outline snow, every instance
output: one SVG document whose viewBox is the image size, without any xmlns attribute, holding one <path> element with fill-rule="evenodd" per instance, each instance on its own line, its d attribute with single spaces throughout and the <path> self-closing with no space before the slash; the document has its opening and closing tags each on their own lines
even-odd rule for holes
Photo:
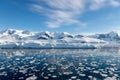
<svg viewBox="0 0 120 80">
<path fill-rule="evenodd" d="M 119 42 L 120 40 L 120 32 L 116 31 L 112 31 L 112 32 L 100 34 L 97 34 L 88 36 L 88 37 L 95 38 L 106 41 L 111 42 L 111 41 L 115 42 Z"/>
<path fill-rule="evenodd" d="M 107 47 L 111 47 L 111 45 L 114 47 L 118 47 L 120 46 L 116 43 L 117 41 L 120 42 L 119 35 L 117 32 L 112 32 L 104 34 L 97 34 L 89 36 L 86 36 L 78 34 L 70 34 L 66 32 L 61 33 L 53 32 L 47 32 L 49 31 L 41 32 L 32 32 L 25 30 L 20 30 L 10 29 L 6 29 L 8 30 L 0 31 L 0 48 L 96 48 Z"/>
</svg>

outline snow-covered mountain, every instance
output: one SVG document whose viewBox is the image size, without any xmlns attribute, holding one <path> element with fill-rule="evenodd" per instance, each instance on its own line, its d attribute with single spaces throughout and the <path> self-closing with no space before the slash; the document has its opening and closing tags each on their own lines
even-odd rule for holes
<svg viewBox="0 0 120 80">
<path fill-rule="evenodd" d="M 0 48 L 99 48 L 107 46 L 105 45 L 109 46 L 108 45 L 112 40 L 114 44 L 115 43 L 120 41 L 120 37 L 118 33 L 116 32 L 112 32 L 104 34 L 98 34 L 87 36 L 79 34 L 70 34 L 66 32 L 61 33 L 53 32 L 47 32 L 49 31 L 43 32 L 32 32 L 24 30 L 7 29 L 7 30 L 0 31 Z M 114 45 L 112 44 L 111 44 L 112 46 Z"/>
<path fill-rule="evenodd" d="M 116 31 L 111 31 L 113 32 L 103 34 L 99 34 L 91 35 L 88 37 L 95 38 L 102 40 L 111 42 L 111 41 L 115 42 L 119 42 L 120 40 L 120 33 Z"/>
</svg>

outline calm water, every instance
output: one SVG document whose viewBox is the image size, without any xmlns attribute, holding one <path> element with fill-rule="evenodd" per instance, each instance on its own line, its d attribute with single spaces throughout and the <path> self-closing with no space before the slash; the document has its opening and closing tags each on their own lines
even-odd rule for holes
<svg viewBox="0 0 120 80">
<path fill-rule="evenodd" d="M 0 50 L 0 80 L 48 80 L 46 79 L 53 80 L 120 80 L 120 50 L 118 49 L 95 49 L 91 50 L 85 49 L 50 49 L 32 50 L 15 50 L 3 49 L 5 50 Z"/>
</svg>

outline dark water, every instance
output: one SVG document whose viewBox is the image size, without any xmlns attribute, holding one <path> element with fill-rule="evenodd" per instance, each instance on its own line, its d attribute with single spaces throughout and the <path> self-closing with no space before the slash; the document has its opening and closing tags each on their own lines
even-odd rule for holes
<svg viewBox="0 0 120 80">
<path fill-rule="evenodd" d="M 94 49 L 90 50 L 86 49 L 50 49 L 32 50 L 15 50 L 3 49 L 5 50 L 0 50 L 0 80 L 48 80 L 46 79 L 53 80 L 120 80 L 120 54 L 119 49 Z"/>
</svg>

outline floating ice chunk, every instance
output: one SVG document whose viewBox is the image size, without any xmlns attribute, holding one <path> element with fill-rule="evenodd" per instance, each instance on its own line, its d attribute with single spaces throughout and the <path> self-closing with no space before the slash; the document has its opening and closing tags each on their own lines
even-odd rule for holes
<svg viewBox="0 0 120 80">
<path fill-rule="evenodd" d="M 56 68 L 54 67 L 49 68 L 47 69 L 51 72 L 55 72 L 53 71 L 56 70 Z"/>
<path fill-rule="evenodd" d="M 29 62 L 32 64 L 35 63 L 35 60 L 33 60 Z"/>
<path fill-rule="evenodd" d="M 7 72 L 0 72 L 0 76 L 7 76 Z"/>
<path fill-rule="evenodd" d="M 27 69 L 22 69 L 18 71 L 22 73 L 24 74 L 27 73 Z"/>
<path fill-rule="evenodd" d="M 63 74 L 68 75 L 72 74 L 74 72 L 69 72 L 71 71 L 67 72 L 63 72 Z"/>
<path fill-rule="evenodd" d="M 98 66 L 96 61 L 94 61 L 89 64 L 94 67 Z"/>
<path fill-rule="evenodd" d="M 52 78 L 57 78 L 57 75 L 53 75 Z"/>
<path fill-rule="evenodd" d="M 48 66 L 49 64 L 48 63 L 44 63 L 43 65 Z"/>
<path fill-rule="evenodd" d="M 107 77 L 109 75 L 102 73 L 99 74 L 103 77 Z"/>
<path fill-rule="evenodd" d="M 92 76 L 88 76 L 88 78 L 92 79 L 94 77 Z"/>
<path fill-rule="evenodd" d="M 16 58 L 17 61 L 21 60 L 19 59 L 21 58 Z"/>
<path fill-rule="evenodd" d="M 110 68 L 109 67 L 110 71 L 115 71 L 114 68 Z"/>
<path fill-rule="evenodd" d="M 34 75 L 29 77 L 25 80 L 36 80 L 37 78 L 38 77 Z"/>
<path fill-rule="evenodd" d="M 116 77 L 112 76 L 114 77 L 107 77 L 103 80 L 117 80 Z"/>
<path fill-rule="evenodd" d="M 86 67 L 87 70 L 91 70 L 91 68 L 90 67 Z"/>
<path fill-rule="evenodd" d="M 113 75 L 114 73 L 112 71 L 108 71 L 110 75 Z"/>
<path fill-rule="evenodd" d="M 19 51 L 14 52 L 14 55 L 19 56 L 23 56 L 24 55 L 23 52 Z"/>
<path fill-rule="evenodd" d="M 96 76 L 95 78 L 94 76 L 92 80 L 97 80 Z"/>
<path fill-rule="evenodd" d="M 116 64 L 109 64 L 112 66 L 116 66 Z"/>
<path fill-rule="evenodd" d="M 53 74 L 48 74 L 48 76 L 51 76 Z"/>
<path fill-rule="evenodd" d="M 83 77 L 87 75 L 85 74 L 80 73 L 79 75 Z"/>
<path fill-rule="evenodd" d="M 98 74 L 100 72 L 96 70 L 95 70 L 92 72 Z"/>
<path fill-rule="evenodd" d="M 5 67 L 0 67 L 0 71 L 1 70 L 5 69 Z"/>
<path fill-rule="evenodd" d="M 111 60 L 107 60 L 106 63 L 111 63 L 112 61 Z"/>
<path fill-rule="evenodd" d="M 44 79 L 49 79 L 49 77 L 45 76 Z"/>
<path fill-rule="evenodd" d="M 19 77 L 19 80 L 24 80 L 24 77 Z"/>
<path fill-rule="evenodd" d="M 84 59 L 82 60 L 86 62 L 87 60 L 88 59 Z"/>
<path fill-rule="evenodd" d="M 72 76 L 71 79 L 76 79 L 78 77 L 76 76 Z"/>
<path fill-rule="evenodd" d="M 118 77 L 118 74 L 114 74 L 114 76 Z"/>
</svg>

